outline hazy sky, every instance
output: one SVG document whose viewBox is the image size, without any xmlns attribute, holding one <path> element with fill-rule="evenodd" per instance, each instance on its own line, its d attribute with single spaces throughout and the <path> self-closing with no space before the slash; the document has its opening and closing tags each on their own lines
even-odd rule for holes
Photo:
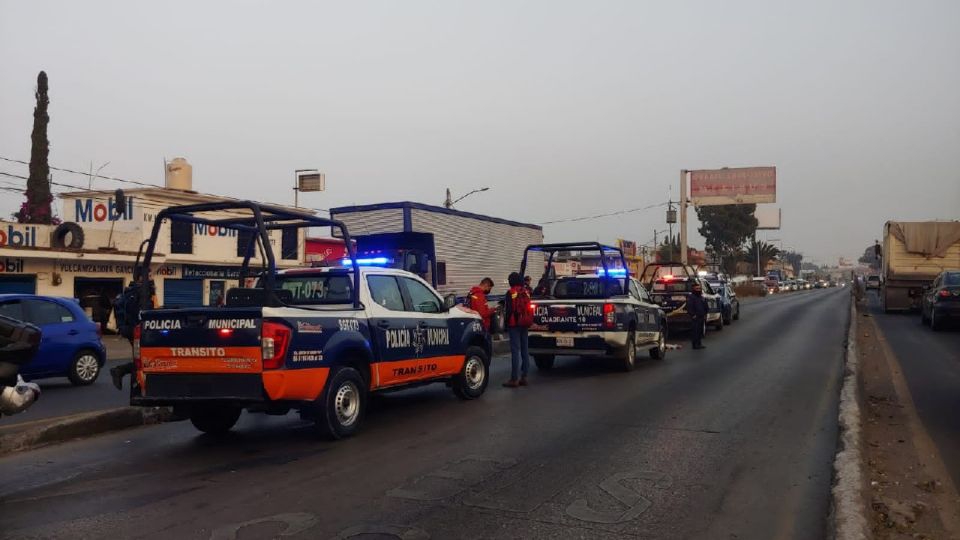
<svg viewBox="0 0 960 540">
<path fill-rule="evenodd" d="M 784 229 L 762 234 L 821 262 L 860 255 L 888 219 L 960 218 L 960 2 L 850 1 L 471 2 L 54 2 L 0 0 L 0 156 L 28 160 L 36 75 L 42 68 L 50 75 L 50 165 L 83 170 L 110 161 L 103 174 L 162 183 L 162 157 L 184 156 L 193 164 L 195 190 L 292 204 L 293 169 L 315 167 L 327 172 L 327 192 L 302 196 L 302 204 L 319 208 L 400 200 L 441 204 L 448 185 L 456 195 L 487 185 L 492 189 L 463 200 L 460 209 L 536 223 L 657 204 L 679 194 L 679 169 L 776 164 Z M 663 208 L 608 218 L 544 226 L 548 241 L 627 238 L 646 243 L 665 226 Z M 0 211 L 7 215 L 20 205 L 18 195 L 0 191 Z M 55 181 L 87 184 L 85 177 L 55 172 Z M 26 166 L 0 162 L 1 171 L 26 174 Z M 100 180 L 95 187 L 113 189 L 118 184 Z M 692 244 L 703 247 L 693 223 Z"/>
</svg>

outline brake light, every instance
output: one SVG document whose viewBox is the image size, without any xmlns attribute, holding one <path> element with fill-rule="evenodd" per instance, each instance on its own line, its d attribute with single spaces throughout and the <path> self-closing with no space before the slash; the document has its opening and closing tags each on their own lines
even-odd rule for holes
<svg viewBox="0 0 960 540">
<path fill-rule="evenodd" d="M 262 365 L 263 369 L 277 369 L 282 367 L 291 338 L 292 334 L 291 329 L 282 323 L 265 321 L 262 326 Z"/>
<path fill-rule="evenodd" d="M 220 328 L 218 332 L 221 337 L 228 337 L 232 336 L 233 332 L 233 329 L 227 328 Z"/>
<path fill-rule="evenodd" d="M 947 298 L 951 296 L 950 290 L 942 289 L 938 291 L 938 295 L 942 298 Z"/>
<path fill-rule="evenodd" d="M 537 308 L 537 307 L 535 304 L 531 303 L 530 305 L 529 303 L 529 308 L 532 313 L 535 313 Z"/>
<path fill-rule="evenodd" d="M 603 324 L 605 328 L 613 328 L 615 325 L 615 308 L 614 304 L 608 303 L 603 304 Z"/>
<path fill-rule="evenodd" d="M 132 344 L 133 350 L 133 358 L 136 371 L 142 369 L 141 350 L 141 338 L 142 330 L 140 324 L 135 326 L 133 333 L 133 340 Z"/>
</svg>

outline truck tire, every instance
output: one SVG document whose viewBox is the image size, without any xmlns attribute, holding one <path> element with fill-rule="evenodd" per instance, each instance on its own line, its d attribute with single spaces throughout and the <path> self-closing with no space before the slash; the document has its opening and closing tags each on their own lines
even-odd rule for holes
<svg viewBox="0 0 960 540">
<path fill-rule="evenodd" d="M 630 330 L 627 341 L 624 353 L 621 359 L 621 369 L 626 372 L 633 371 L 636 366 L 636 343 L 635 330 Z"/>
<path fill-rule="evenodd" d="M 57 226 L 52 233 L 51 242 L 52 246 L 56 248 L 64 248 L 79 249 L 83 247 L 85 238 L 83 229 L 77 223 L 71 222 L 64 222 Z M 69 243 L 65 242 L 69 234 L 70 239 Z"/>
<path fill-rule="evenodd" d="M 666 326 L 660 328 L 657 346 L 649 350 L 649 354 L 652 359 L 659 360 L 663 360 L 665 357 L 667 352 L 666 343 Z"/>
<path fill-rule="evenodd" d="M 740 309 L 739 304 L 733 317 L 733 320 L 736 321 L 740 319 Z"/>
<path fill-rule="evenodd" d="M 936 319 L 936 313 L 934 309 L 931 309 L 929 321 L 930 328 L 934 331 L 938 331 L 942 329 L 942 323 Z"/>
<path fill-rule="evenodd" d="M 315 425 L 318 431 L 323 435 L 333 440 L 337 440 L 352 436 L 358 431 L 364 417 L 367 401 L 366 387 L 363 378 L 359 372 L 352 367 L 345 366 L 335 370 L 327 383 L 327 387 L 321 396 L 315 403 L 316 410 Z"/>
<path fill-rule="evenodd" d="M 478 398 L 484 393 L 489 381 L 489 368 L 490 362 L 484 350 L 479 347 L 473 346 L 466 349 L 464 364 L 459 374 L 452 380 L 452 389 L 457 396 L 464 400 L 470 400 Z"/>
<path fill-rule="evenodd" d="M 198 430 L 211 435 L 222 435 L 231 430 L 238 420 L 242 410 L 239 407 L 226 405 L 203 405 L 194 407 L 190 411 L 190 418 L 191 422 Z"/>
<path fill-rule="evenodd" d="M 724 326 L 723 318 L 722 314 L 721 317 L 715 322 L 713 326 L 715 331 L 722 331 Z"/>
<path fill-rule="evenodd" d="M 731 307 L 723 313 L 721 317 L 722 325 L 728 325 L 732 324 L 733 319 L 733 315 L 732 313 L 733 309 L 731 305 Z"/>
<path fill-rule="evenodd" d="M 555 357 L 554 355 L 534 355 L 534 361 L 538 369 L 543 370 L 549 370 L 554 367 Z"/>
</svg>

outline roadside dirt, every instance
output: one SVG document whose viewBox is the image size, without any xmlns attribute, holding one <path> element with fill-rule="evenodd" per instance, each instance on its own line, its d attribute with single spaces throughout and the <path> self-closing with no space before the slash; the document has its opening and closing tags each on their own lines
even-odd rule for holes
<svg viewBox="0 0 960 540">
<path fill-rule="evenodd" d="M 898 362 L 870 315 L 858 308 L 858 329 L 857 344 L 860 357 L 860 391 L 865 480 L 869 518 L 875 539 L 960 539 L 960 496 L 947 473 L 935 447 L 920 422 Z"/>
</svg>

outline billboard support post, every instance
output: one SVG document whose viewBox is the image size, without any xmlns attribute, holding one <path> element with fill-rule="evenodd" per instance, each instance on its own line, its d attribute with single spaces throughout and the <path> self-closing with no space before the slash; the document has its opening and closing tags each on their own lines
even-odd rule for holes
<svg viewBox="0 0 960 540">
<path fill-rule="evenodd" d="M 688 261 L 687 236 L 687 184 L 686 179 L 687 171 L 682 169 L 680 175 L 680 250 L 681 264 L 686 265 Z"/>
</svg>

